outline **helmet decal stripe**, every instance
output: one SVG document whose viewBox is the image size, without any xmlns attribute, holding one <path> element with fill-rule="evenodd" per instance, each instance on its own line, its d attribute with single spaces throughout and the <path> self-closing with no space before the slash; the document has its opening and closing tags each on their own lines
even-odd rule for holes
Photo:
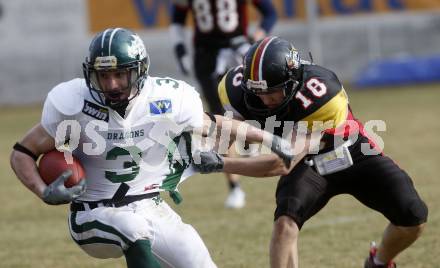
<svg viewBox="0 0 440 268">
<path fill-rule="evenodd" d="M 251 80 L 257 81 L 262 80 L 262 62 L 264 57 L 264 53 L 267 47 L 272 40 L 276 38 L 277 37 L 267 37 L 261 42 L 254 53 L 251 66 L 251 71 L 250 76 L 251 74 Z"/>
<path fill-rule="evenodd" d="M 105 37 L 108 31 L 112 30 L 110 29 L 106 29 L 103 33 L 101 37 L 101 52 L 103 51 L 104 45 Z M 103 56 L 102 54 L 101 56 Z"/>
<path fill-rule="evenodd" d="M 110 36 L 109 43 L 108 52 L 109 50 L 108 54 L 110 57 L 111 53 L 111 46 L 113 38 L 117 31 L 118 31 L 122 28 L 115 28 L 112 32 Z"/>
<path fill-rule="evenodd" d="M 261 55 L 259 64 L 258 69 L 258 74 L 259 80 L 263 80 L 263 76 L 262 71 L 264 55 L 266 50 L 270 44 L 276 37 L 272 37 L 266 44 L 263 48 L 262 54 Z"/>
</svg>

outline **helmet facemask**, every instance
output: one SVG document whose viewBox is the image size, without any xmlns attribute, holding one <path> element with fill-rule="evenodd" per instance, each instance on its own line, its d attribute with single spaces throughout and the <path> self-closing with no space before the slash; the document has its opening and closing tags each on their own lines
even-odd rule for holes
<svg viewBox="0 0 440 268">
<path fill-rule="evenodd" d="M 259 117 L 268 117 L 273 115 L 277 115 L 284 116 L 287 112 L 287 106 L 291 99 L 292 99 L 298 88 L 299 82 L 291 79 L 279 85 L 269 88 L 264 91 L 260 89 L 250 88 L 242 84 L 243 90 L 245 91 L 244 100 L 246 106 L 251 112 Z M 259 108 L 265 105 L 258 96 L 263 95 L 272 94 L 277 91 L 281 91 L 282 90 L 284 94 L 284 98 L 282 102 L 278 106 L 274 108 Z M 259 103 L 261 105 L 255 105 L 255 102 Z M 256 101 L 257 97 L 259 99 Z"/>
<path fill-rule="evenodd" d="M 88 70 L 87 75 L 89 79 L 85 79 L 90 81 L 89 89 L 90 89 L 92 97 L 98 102 L 105 105 L 115 109 L 125 106 L 133 99 L 138 95 L 142 87 L 145 80 L 145 70 L 142 70 L 143 63 L 139 63 L 134 66 L 125 68 L 121 67 L 116 69 L 107 69 L 85 68 Z M 114 92 L 108 90 L 104 90 L 98 74 L 102 72 L 122 72 L 126 73 L 126 77 L 127 81 L 123 84 L 127 87 L 119 89 Z M 129 91 L 128 97 L 121 101 L 112 101 L 111 94 L 124 94 L 128 92 Z"/>
</svg>

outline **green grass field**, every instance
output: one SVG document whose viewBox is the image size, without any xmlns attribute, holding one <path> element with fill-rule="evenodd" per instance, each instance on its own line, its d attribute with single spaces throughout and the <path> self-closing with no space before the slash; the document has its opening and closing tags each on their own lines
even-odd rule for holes
<svg viewBox="0 0 440 268">
<path fill-rule="evenodd" d="M 399 268 L 409 267 L 414 268 L 440 267 L 440 155 L 440 143 L 438 138 L 440 131 L 440 85 L 424 86 L 349 92 L 352 107 L 356 116 L 362 120 L 380 119 L 386 121 L 387 131 L 380 134 L 385 142 L 385 152 L 401 165 L 413 178 L 418 190 L 430 209 L 428 224 L 425 233 L 411 248 L 398 257 Z M 9 155 L 12 145 L 23 136 L 25 131 L 40 119 L 41 106 L 22 108 L 0 108 L 0 124 L 2 128 L 0 135 L 0 205 L 0 267 L 66 267 L 125 267 L 125 260 L 99 260 L 88 256 L 70 239 L 67 226 L 68 206 L 51 207 L 44 204 L 27 190 L 15 177 L 9 165 Z M 247 194 L 247 205 L 243 210 L 233 211 L 222 208 L 227 192 L 226 181 L 220 175 L 195 176 L 184 183 L 181 188 L 185 201 L 175 208 L 185 222 L 193 224 L 206 243 L 218 267 L 268 267 L 269 260 L 268 251 L 273 219 L 276 178 L 259 179 L 243 178 L 242 185 Z M 301 268 L 324 267 L 338 267 L 345 268 L 362 267 L 371 240 L 379 240 L 386 221 L 383 216 L 362 206 L 350 196 L 337 196 L 326 207 L 306 224 L 301 233 L 299 243 Z"/>
</svg>

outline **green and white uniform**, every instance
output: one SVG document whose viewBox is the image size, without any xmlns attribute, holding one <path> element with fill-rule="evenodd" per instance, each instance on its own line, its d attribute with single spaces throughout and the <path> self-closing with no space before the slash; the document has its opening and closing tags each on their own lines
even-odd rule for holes
<svg viewBox="0 0 440 268">
<path fill-rule="evenodd" d="M 86 174 L 87 190 L 77 201 L 89 202 L 111 199 L 122 182 L 130 186 L 126 195 L 133 196 L 162 191 L 169 191 L 175 200 L 179 200 L 177 185 L 194 173 L 191 164 L 191 140 L 188 130 L 201 126 L 203 122 L 203 107 L 198 93 L 189 85 L 184 82 L 168 78 L 148 77 L 139 95 L 131 101 L 123 119 L 114 109 L 98 104 L 90 94 L 84 79 L 76 79 L 60 84 L 50 91 L 45 103 L 41 122 L 46 131 L 57 140 L 64 142 L 66 125 L 70 133 L 69 146 L 75 148 L 72 154 L 79 158 L 85 169 Z M 215 267 L 203 242 L 192 226 L 183 223 L 178 215 L 164 202 L 159 197 L 134 202 L 120 208 L 100 206 L 96 208 L 72 212 L 69 218 L 71 236 L 88 254 L 100 258 L 119 257 L 131 244 L 140 239 L 148 239 L 151 245 L 152 252 L 164 267 Z"/>
</svg>

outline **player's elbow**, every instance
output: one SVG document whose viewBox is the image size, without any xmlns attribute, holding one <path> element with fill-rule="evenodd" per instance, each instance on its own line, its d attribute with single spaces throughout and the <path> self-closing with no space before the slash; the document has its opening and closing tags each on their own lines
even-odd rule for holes
<svg viewBox="0 0 440 268">
<path fill-rule="evenodd" d="M 16 174 L 18 170 L 22 167 L 27 165 L 25 164 L 29 161 L 33 161 L 31 157 L 30 156 L 26 154 L 21 152 L 14 149 L 11 153 L 10 156 L 9 161 L 10 159 L 10 165 Z"/>
<path fill-rule="evenodd" d="M 12 150 L 12 152 L 10 154 L 9 161 L 10 159 L 10 164 L 11 168 L 15 171 L 15 168 L 16 164 L 19 160 L 18 161 L 19 155 L 20 154 L 17 154 L 16 150 Z"/>
<path fill-rule="evenodd" d="M 10 155 L 10 165 L 13 171 L 17 174 L 18 174 L 18 172 L 25 161 L 26 155 L 15 150 L 13 150 Z"/>
</svg>

